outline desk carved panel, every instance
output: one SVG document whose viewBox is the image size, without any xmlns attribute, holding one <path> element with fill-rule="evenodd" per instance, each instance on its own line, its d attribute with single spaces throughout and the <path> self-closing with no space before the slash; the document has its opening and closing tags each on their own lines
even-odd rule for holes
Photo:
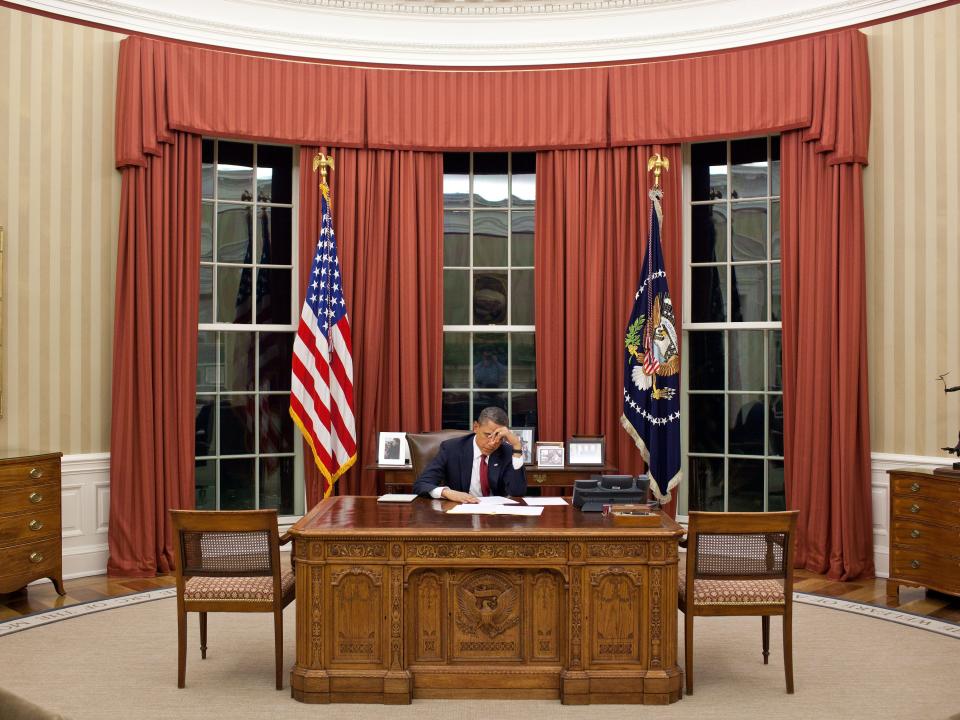
<svg viewBox="0 0 960 720">
<path fill-rule="evenodd" d="M 439 559 L 462 560 L 489 559 L 506 560 L 515 559 L 562 560 L 566 558 L 566 543 L 496 542 L 468 542 L 412 542 L 406 544 L 406 556 L 408 560 L 432 560 Z"/>
<path fill-rule="evenodd" d="M 382 639 L 386 602 L 383 579 L 384 568 L 373 566 L 354 566 L 347 568 L 333 568 L 329 574 L 329 590 L 332 595 L 332 636 L 331 663 L 358 663 L 378 665 L 383 664 Z"/>
<path fill-rule="evenodd" d="M 590 571 L 590 601 L 592 626 L 590 635 L 592 639 L 591 658 L 595 664 L 642 661 L 642 602 L 641 589 L 644 584 L 644 570 L 640 568 L 625 568 L 618 565 Z"/>
</svg>

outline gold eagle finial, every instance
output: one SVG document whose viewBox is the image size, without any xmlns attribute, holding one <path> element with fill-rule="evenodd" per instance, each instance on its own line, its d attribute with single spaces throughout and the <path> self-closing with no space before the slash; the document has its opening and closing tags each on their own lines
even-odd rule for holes
<svg viewBox="0 0 960 720">
<path fill-rule="evenodd" d="M 326 183 L 327 169 L 335 169 L 334 158 L 319 151 L 313 158 L 313 172 L 317 172 L 318 168 L 319 168 L 321 175 L 321 184 Z"/>
<path fill-rule="evenodd" d="M 659 188 L 660 186 L 660 176 L 662 171 L 669 171 L 669 159 L 658 154 L 653 154 L 648 160 L 647 166 L 648 172 L 653 169 L 654 175 L 654 187 Z"/>
</svg>

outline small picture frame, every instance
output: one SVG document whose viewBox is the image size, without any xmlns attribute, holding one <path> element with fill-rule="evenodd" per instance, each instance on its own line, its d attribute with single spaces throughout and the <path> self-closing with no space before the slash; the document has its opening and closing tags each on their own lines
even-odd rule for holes
<svg viewBox="0 0 960 720">
<path fill-rule="evenodd" d="M 530 464 L 533 462 L 534 438 L 535 428 L 531 427 L 519 427 L 510 429 L 521 439 L 522 446 L 523 460 L 524 464 Z"/>
<path fill-rule="evenodd" d="M 573 466 L 603 466 L 605 461 L 605 439 L 601 436 L 596 437 L 588 436 L 578 436 L 568 439 L 566 449 L 567 464 Z"/>
<path fill-rule="evenodd" d="M 403 466 L 408 464 L 409 453 L 405 436 L 406 432 L 380 432 L 378 438 L 378 464 L 385 465 Z"/>
<path fill-rule="evenodd" d="M 538 467 L 564 467 L 564 446 L 562 442 L 536 442 L 536 458 Z"/>
</svg>

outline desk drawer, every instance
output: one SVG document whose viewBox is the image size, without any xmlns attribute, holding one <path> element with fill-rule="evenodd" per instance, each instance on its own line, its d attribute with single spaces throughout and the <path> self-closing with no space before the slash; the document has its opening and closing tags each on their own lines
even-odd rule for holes
<svg viewBox="0 0 960 720">
<path fill-rule="evenodd" d="M 61 528 L 61 519 L 59 510 L 55 508 L 49 508 L 41 512 L 28 512 L 21 514 L 0 517 L 0 546 L 58 536 Z"/>
<path fill-rule="evenodd" d="M 6 487 L 0 486 L 0 516 L 23 513 L 23 512 L 38 513 L 53 509 L 59 512 L 60 506 L 60 484 L 58 482 L 18 487 Z"/>
<path fill-rule="evenodd" d="M 929 476 L 915 475 L 901 476 L 893 475 L 892 480 L 892 492 L 893 496 L 912 497 L 920 497 L 947 502 L 960 502 L 960 482 L 948 482 Z"/>
<path fill-rule="evenodd" d="M 921 497 L 893 497 L 891 504 L 894 517 L 938 523 L 950 526 L 960 525 L 960 501 L 948 502 Z"/>
<path fill-rule="evenodd" d="M 945 555 L 952 555 L 960 557 L 960 526 L 946 527 L 899 519 L 894 519 L 891 528 L 891 542 L 896 545 L 935 552 Z"/>
<path fill-rule="evenodd" d="M 53 481 L 60 482 L 60 462 L 58 457 L 34 462 L 22 462 L 0 466 L 0 489 L 5 485 L 18 484 L 22 485 L 26 484 L 47 483 Z"/>
</svg>

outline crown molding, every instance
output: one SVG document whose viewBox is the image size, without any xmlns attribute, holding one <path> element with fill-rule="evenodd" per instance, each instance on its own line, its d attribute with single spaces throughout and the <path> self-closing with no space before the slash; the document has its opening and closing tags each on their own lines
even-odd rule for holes
<svg viewBox="0 0 960 720">
<path fill-rule="evenodd" d="M 250 51 L 347 62 L 454 66 L 543 65 L 619 61 L 714 51 L 875 22 L 894 15 L 917 12 L 938 2 L 933 0 L 543 0 L 301 0 L 30 0 L 13 5 L 130 33 L 148 34 L 196 43 Z"/>
</svg>

